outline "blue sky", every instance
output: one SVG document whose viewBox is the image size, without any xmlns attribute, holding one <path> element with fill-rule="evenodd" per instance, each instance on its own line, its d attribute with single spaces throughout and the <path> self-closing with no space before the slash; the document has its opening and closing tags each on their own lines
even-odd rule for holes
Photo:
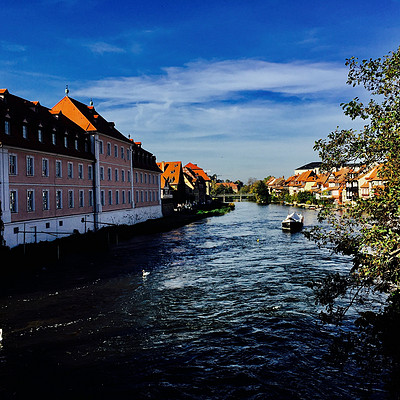
<svg viewBox="0 0 400 400">
<path fill-rule="evenodd" d="M 340 103 L 361 95 L 360 90 L 346 86 L 347 70 L 344 64 L 348 57 L 376 58 L 395 50 L 400 46 L 400 0 L 367 1 L 313 0 L 300 1 L 270 0 L 225 1 L 217 0 L 121 1 L 71 0 L 1 1 L 0 50 L 0 86 L 19 96 L 51 107 L 63 97 L 65 86 L 69 84 L 70 96 L 87 104 L 92 99 L 97 110 L 123 133 L 143 143 L 143 147 L 155 154 L 158 161 L 178 161 L 196 163 L 207 171 L 224 179 L 247 181 L 249 177 L 262 178 L 268 175 L 289 177 L 299 165 L 319 160 L 312 148 L 317 139 L 326 137 L 336 126 L 358 128 L 358 124 L 343 116 Z"/>
</svg>

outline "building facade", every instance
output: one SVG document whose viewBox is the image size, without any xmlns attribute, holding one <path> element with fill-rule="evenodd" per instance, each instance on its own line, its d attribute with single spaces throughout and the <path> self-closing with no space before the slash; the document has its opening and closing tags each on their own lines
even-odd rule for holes
<svg viewBox="0 0 400 400">
<path fill-rule="evenodd" d="M 135 145 L 115 128 L 114 124 L 107 121 L 97 113 L 92 105 L 88 106 L 66 96 L 55 106 L 51 109 L 44 107 L 38 102 L 32 102 L 13 95 L 3 88 L 0 92 L 0 195 L 5 244 L 10 247 L 25 243 L 50 240 L 77 232 L 83 233 L 89 230 L 96 230 L 106 225 L 131 224 L 151 218 L 162 217 L 159 184 L 159 171 L 150 167 L 152 178 L 151 183 L 147 181 L 146 190 L 152 190 L 151 200 L 137 206 L 134 200 L 133 157 Z"/>
</svg>

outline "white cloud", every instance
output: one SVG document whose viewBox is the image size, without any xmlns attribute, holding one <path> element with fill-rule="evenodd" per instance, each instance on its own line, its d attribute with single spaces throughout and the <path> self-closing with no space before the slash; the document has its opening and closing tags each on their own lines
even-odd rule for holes
<svg viewBox="0 0 400 400">
<path fill-rule="evenodd" d="M 119 47 L 110 44 L 105 42 L 100 41 L 98 42 L 84 44 L 84 46 L 89 48 L 93 53 L 101 54 L 101 55 L 105 53 L 123 53 L 126 51 L 125 50 Z"/>
<path fill-rule="evenodd" d="M 116 78 L 111 78 L 90 83 L 77 94 L 90 92 L 91 96 L 106 100 L 114 104 L 119 104 L 126 101 L 131 102 L 192 103 L 231 99 L 231 95 L 238 95 L 244 91 L 267 91 L 289 95 L 309 95 L 321 92 L 336 91 L 344 86 L 347 70 L 343 67 L 335 64 L 321 63 L 305 63 L 297 62 L 280 64 L 257 60 L 222 61 L 210 62 L 200 61 L 187 64 L 183 67 L 169 67 L 164 69 L 164 73 L 159 75 Z"/>
<path fill-rule="evenodd" d="M 312 148 L 314 142 L 345 122 L 339 103 L 337 96 L 342 96 L 347 87 L 345 83 L 347 70 L 335 64 L 297 62 L 280 64 L 256 60 L 227 61 L 210 62 L 202 61 L 187 64 L 183 67 L 168 67 L 159 75 L 107 79 L 86 84 L 74 95 L 96 98 L 95 108 L 106 118 L 116 122 L 116 127 L 122 132 L 143 143 L 144 147 L 155 154 L 158 160 L 179 159 L 184 162 L 196 162 L 203 167 L 228 178 L 246 180 L 250 176 L 262 178 L 268 174 L 289 176 L 298 165 L 318 159 Z"/>
<path fill-rule="evenodd" d="M 0 41 L 0 46 L 3 50 L 13 52 L 25 52 L 26 50 L 26 46 L 19 44 L 13 43 L 6 41 Z"/>
</svg>

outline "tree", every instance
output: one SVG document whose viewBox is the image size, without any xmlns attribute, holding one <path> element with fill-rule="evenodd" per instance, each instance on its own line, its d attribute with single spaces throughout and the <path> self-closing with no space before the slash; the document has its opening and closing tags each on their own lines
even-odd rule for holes
<svg viewBox="0 0 400 400">
<path fill-rule="evenodd" d="M 299 191 L 301 192 L 297 193 L 297 199 L 298 203 L 304 204 L 308 202 L 310 204 L 314 202 L 314 197 L 311 191 Z"/>
<path fill-rule="evenodd" d="M 357 173 L 362 173 L 373 167 L 379 166 L 379 175 L 384 183 L 383 187 L 376 187 L 371 197 L 365 200 L 358 199 L 355 204 L 340 214 L 327 207 L 319 216 L 320 221 L 327 221 L 329 229 L 316 228 L 306 233 L 309 238 L 315 240 L 319 245 L 329 246 L 332 251 L 352 256 L 352 269 L 348 276 L 333 274 L 314 286 L 319 302 L 326 307 L 326 315 L 339 321 L 343 318 L 349 306 L 353 304 L 366 288 L 388 294 L 388 310 L 399 310 L 400 296 L 400 125 L 400 47 L 396 52 L 392 52 L 382 58 L 358 61 L 354 56 L 346 61 L 349 71 L 347 84 L 354 86 L 363 85 L 372 98 L 365 104 L 357 97 L 347 103 L 341 104 L 345 114 L 353 120 L 359 118 L 365 122 L 364 128 L 358 132 L 352 129 L 337 129 L 328 135 L 327 140 L 318 140 L 313 148 L 319 152 L 325 170 L 331 170 L 349 163 L 356 163 L 363 165 Z M 349 293 L 349 289 L 355 289 L 347 305 L 337 306 L 335 301 Z"/>
<path fill-rule="evenodd" d="M 270 202 L 270 195 L 267 187 L 263 181 L 259 180 L 260 181 L 257 181 L 252 185 L 251 192 L 255 194 L 256 202 L 258 203 L 265 204 L 269 204 Z"/>
</svg>

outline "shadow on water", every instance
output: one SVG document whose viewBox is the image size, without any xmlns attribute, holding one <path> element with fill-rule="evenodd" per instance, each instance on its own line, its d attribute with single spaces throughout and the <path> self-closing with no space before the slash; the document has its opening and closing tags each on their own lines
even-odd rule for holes
<svg viewBox="0 0 400 400">
<path fill-rule="evenodd" d="M 121 399 L 125 398 L 146 399 L 319 399 L 388 398 L 385 379 L 389 379 L 388 371 L 361 369 L 354 360 L 328 360 L 328 348 L 337 334 L 335 327 L 319 325 L 314 299 L 307 283 L 333 270 L 343 271 L 349 268 L 348 260 L 318 249 L 300 233 L 288 234 L 281 231 L 280 223 L 291 209 L 274 205 L 261 207 L 251 203 L 239 203 L 235 211 L 223 216 L 200 221 L 170 232 L 133 238 L 114 247 L 100 257 L 84 258 L 76 258 L 70 274 L 66 265 L 59 272 L 42 273 L 39 286 L 1 296 L 0 307 L 4 338 L 0 356 L 0 398 L 26 398 L 34 393 L 43 398 Z M 316 211 L 305 211 L 305 224 L 316 224 Z M 141 273 L 142 268 L 151 273 L 144 278 Z"/>
</svg>

